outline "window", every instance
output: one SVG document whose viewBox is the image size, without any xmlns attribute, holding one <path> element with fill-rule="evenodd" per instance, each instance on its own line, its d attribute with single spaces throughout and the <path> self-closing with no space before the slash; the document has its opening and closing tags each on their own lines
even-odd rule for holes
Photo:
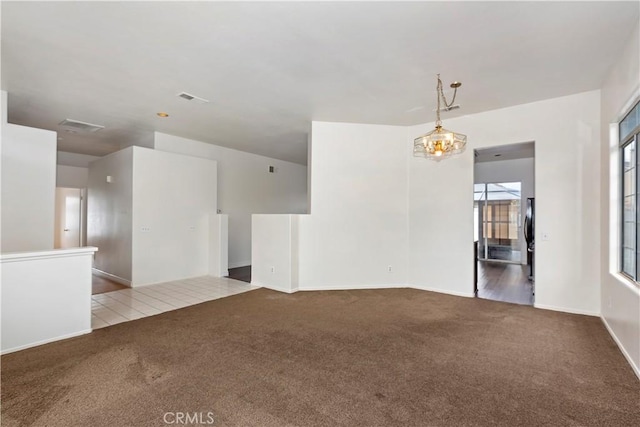
<svg viewBox="0 0 640 427">
<path fill-rule="evenodd" d="M 480 183 L 474 184 L 474 223 L 475 227 L 474 238 L 480 241 L 479 250 L 479 258 L 483 260 L 498 260 L 515 262 L 519 263 L 522 257 L 519 236 L 519 231 L 521 223 L 521 182 L 511 182 L 509 183 Z"/>
<path fill-rule="evenodd" d="M 640 132 L 640 102 L 623 118 L 619 125 L 621 166 L 621 224 L 620 271 L 625 275 L 638 282 L 638 267 L 640 258 L 639 209 L 640 200 L 639 195 L 639 179 L 640 175 L 638 172 L 639 160 L 637 152 Z"/>
</svg>

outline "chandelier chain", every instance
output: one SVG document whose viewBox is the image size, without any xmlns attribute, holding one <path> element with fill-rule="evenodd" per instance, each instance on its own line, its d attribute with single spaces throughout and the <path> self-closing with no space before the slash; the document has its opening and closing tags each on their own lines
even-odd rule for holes
<svg viewBox="0 0 640 427">
<path fill-rule="evenodd" d="M 438 94 L 437 103 L 437 111 L 436 109 L 437 115 L 436 126 L 441 126 L 440 109 L 441 111 L 441 97 L 444 102 L 445 108 L 450 108 L 454 104 L 456 97 L 457 91 L 457 87 L 454 88 L 454 93 L 451 102 L 447 102 L 446 96 L 444 95 L 442 82 L 440 78 L 440 74 L 437 74 L 437 80 L 438 78 L 437 87 L 437 96 Z"/>
</svg>

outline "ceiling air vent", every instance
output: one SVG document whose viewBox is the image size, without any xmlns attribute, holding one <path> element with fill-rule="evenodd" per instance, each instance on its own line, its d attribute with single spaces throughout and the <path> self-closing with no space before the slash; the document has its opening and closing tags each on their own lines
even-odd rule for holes
<svg viewBox="0 0 640 427">
<path fill-rule="evenodd" d="M 104 126 L 89 123 L 71 119 L 66 119 L 59 123 L 59 125 L 69 130 L 87 132 L 96 132 L 104 128 Z"/>
<path fill-rule="evenodd" d="M 209 103 L 209 101 L 207 100 L 185 92 L 178 93 L 178 97 L 180 97 L 189 101 L 193 101 L 194 100 L 199 102 L 200 103 Z"/>
</svg>

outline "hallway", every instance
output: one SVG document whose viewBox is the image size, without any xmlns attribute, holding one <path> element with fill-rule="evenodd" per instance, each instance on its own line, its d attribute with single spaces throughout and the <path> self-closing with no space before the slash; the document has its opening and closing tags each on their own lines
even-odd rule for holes
<svg viewBox="0 0 640 427">
<path fill-rule="evenodd" d="M 525 265 L 482 261 L 478 261 L 478 298 L 519 304 L 524 305 L 533 305 L 534 300 L 533 291 L 533 282 L 528 280 L 528 267 Z"/>
</svg>

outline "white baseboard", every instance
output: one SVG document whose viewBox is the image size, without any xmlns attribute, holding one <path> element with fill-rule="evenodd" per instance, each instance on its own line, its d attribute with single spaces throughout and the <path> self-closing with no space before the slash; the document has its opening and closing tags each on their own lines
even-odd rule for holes
<svg viewBox="0 0 640 427">
<path fill-rule="evenodd" d="M 247 260 L 249 261 L 230 262 L 228 263 L 228 267 L 229 269 L 234 268 L 244 267 L 252 265 L 251 264 L 251 260 Z"/>
<path fill-rule="evenodd" d="M 474 297 L 473 291 L 467 293 L 447 290 L 445 289 L 433 288 L 421 286 L 402 284 L 369 284 L 367 285 L 361 285 L 357 286 L 351 285 L 336 285 L 325 287 L 317 287 L 303 286 L 299 287 L 298 291 L 315 291 L 338 290 L 355 290 L 378 289 L 391 289 L 406 288 L 427 291 L 440 293 L 464 297 Z"/>
<path fill-rule="evenodd" d="M 16 352 L 22 350 L 54 342 L 90 333 L 92 332 L 92 329 L 87 329 L 81 331 L 52 338 L 40 341 L 35 342 L 12 348 L 0 351 L 0 354 L 4 355 L 10 353 Z"/>
<path fill-rule="evenodd" d="M 120 277 L 116 275 L 111 274 L 95 268 L 92 268 L 92 273 L 98 276 L 126 286 L 131 287 L 132 287 L 131 281 Z"/>
<path fill-rule="evenodd" d="M 624 356 L 634 372 L 640 381 L 640 367 L 636 365 L 633 360 L 616 335 L 604 317 L 601 316 L 601 319 L 605 327 Z"/>
<path fill-rule="evenodd" d="M 447 290 L 448 289 L 435 288 L 424 286 L 412 285 L 408 287 L 418 290 L 428 291 L 456 296 L 471 298 L 475 297 L 474 292 L 463 292 Z"/>
<path fill-rule="evenodd" d="M 358 286 L 350 285 L 335 285 L 324 287 L 302 286 L 297 289 L 300 291 L 322 291 L 345 290 L 356 290 L 379 289 L 388 289 L 403 288 L 407 288 L 408 286 L 404 284 L 376 284 L 372 285 L 371 284 L 367 285 L 362 285 Z"/>
<path fill-rule="evenodd" d="M 296 288 L 290 289 L 281 288 L 263 284 L 259 282 L 255 281 L 252 280 L 251 285 L 254 286 L 269 289 L 280 292 L 291 294 L 296 292 L 300 289 Z"/>
<path fill-rule="evenodd" d="M 600 317 L 600 312 L 595 312 L 584 310 L 579 310 L 570 308 L 548 305 L 534 303 L 534 308 L 541 309 L 570 313 L 571 314 L 575 314 L 591 316 Z"/>
</svg>

